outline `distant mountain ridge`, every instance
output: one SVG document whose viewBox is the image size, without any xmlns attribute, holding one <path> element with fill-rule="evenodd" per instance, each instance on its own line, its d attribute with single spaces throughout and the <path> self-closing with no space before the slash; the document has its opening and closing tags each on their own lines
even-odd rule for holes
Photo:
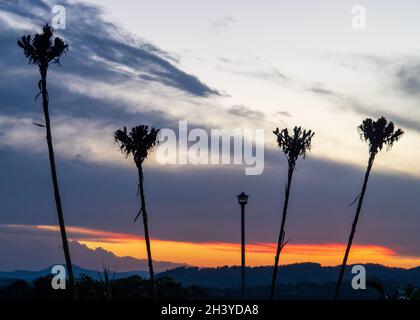
<svg viewBox="0 0 420 320">
<path fill-rule="evenodd" d="M 183 266 L 159 273 L 156 277 L 168 277 L 187 286 L 192 285 L 211 288 L 237 288 L 240 284 L 240 267 L 236 266 L 231 267 L 201 268 L 195 267 Z M 316 263 L 300 263 L 280 266 L 278 280 L 279 284 L 290 285 L 304 282 L 318 284 L 331 283 L 337 280 L 339 270 L 339 266 L 331 267 L 324 267 Z M 388 267 L 376 264 L 365 264 L 367 279 L 390 283 L 411 283 L 420 286 L 420 267 L 408 269 Z M 258 267 L 247 267 L 246 271 L 247 285 L 249 287 L 265 286 L 271 282 L 272 266 L 260 266 Z M 22 279 L 30 282 L 39 277 L 51 274 L 51 267 L 36 271 L 17 270 L 10 272 L 0 272 L 0 280 Z M 99 279 L 99 273 L 104 270 L 92 270 L 74 266 L 74 271 L 77 277 L 85 274 L 97 280 Z M 126 272 L 115 272 L 115 278 L 124 278 L 134 275 L 138 275 L 144 278 L 148 277 L 148 271 L 138 271 L 135 270 Z M 345 281 L 349 281 L 353 275 L 351 273 L 352 266 L 347 267 L 345 277 Z"/>
<path fill-rule="evenodd" d="M 10 271 L 4 272 L 0 271 L 0 280 L 9 279 L 18 279 L 22 280 L 31 281 L 43 276 L 52 275 L 51 271 L 52 267 L 50 267 L 38 271 L 20 270 Z M 77 278 L 83 275 L 87 275 L 96 280 L 100 280 L 99 274 L 103 275 L 103 270 L 92 270 L 73 265 L 73 270 Z M 125 278 L 133 275 L 137 275 L 145 278 L 149 277 L 149 273 L 146 271 L 130 271 L 126 272 L 115 272 L 115 278 Z M 114 271 L 110 270 L 112 276 L 114 275 Z"/>
<path fill-rule="evenodd" d="M 236 288 L 240 286 L 240 267 L 227 267 L 207 268 L 185 267 L 179 267 L 159 274 L 160 277 L 166 276 L 185 285 L 194 285 L 212 288 Z M 286 285 L 290 285 L 305 282 L 319 284 L 329 283 L 337 281 L 339 270 L 339 266 L 331 267 L 324 267 L 317 263 L 301 263 L 297 264 L 292 264 L 280 267 L 278 275 L 278 283 Z M 388 267 L 376 264 L 365 264 L 366 272 L 366 279 L 390 283 L 412 283 L 420 286 L 420 267 L 408 269 Z M 265 286 L 270 283 L 272 274 L 272 266 L 260 266 L 258 267 L 247 267 L 246 272 L 247 287 Z M 345 281 L 350 281 L 353 276 L 351 272 L 352 265 L 346 268 Z"/>
</svg>

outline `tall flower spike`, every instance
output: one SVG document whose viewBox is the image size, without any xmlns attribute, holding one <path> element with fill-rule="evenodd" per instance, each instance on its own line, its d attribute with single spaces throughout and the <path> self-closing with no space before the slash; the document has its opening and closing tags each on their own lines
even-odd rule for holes
<svg viewBox="0 0 420 320">
<path fill-rule="evenodd" d="M 400 139 L 404 133 L 401 129 L 395 130 L 393 122 L 389 122 L 383 117 L 382 117 L 375 121 L 369 118 L 365 119 L 359 127 L 358 125 L 358 130 L 361 139 L 367 143 L 369 147 L 369 156 L 368 165 L 366 170 L 361 192 L 354 201 L 358 200 L 358 204 L 354 220 L 352 226 L 343 260 L 340 271 L 335 290 L 334 299 L 338 299 L 344 277 L 346 267 L 351 248 L 356 231 L 356 227 L 359 219 L 369 178 L 377 153 L 381 151 L 386 144 L 388 150 L 392 147 L 394 143 Z"/>
<path fill-rule="evenodd" d="M 55 160 L 51 128 L 51 122 L 49 112 L 49 97 L 47 87 L 47 73 L 50 62 L 59 63 L 60 56 L 67 51 L 68 47 L 60 38 L 53 38 L 53 29 L 47 24 L 43 26 L 43 32 L 40 34 L 36 34 L 33 38 L 29 35 L 24 36 L 16 42 L 23 50 L 25 57 L 29 60 L 29 64 L 37 64 L 40 74 L 40 79 L 38 83 L 39 92 L 35 99 L 42 94 L 42 104 L 45 120 L 45 125 L 39 124 L 34 124 L 45 128 L 49 157 L 51 174 L 54 191 L 54 195 L 62 240 L 63 248 L 70 285 L 70 290 L 73 294 L 73 298 L 77 298 L 76 283 L 72 266 L 69 246 L 65 227 L 63 210 L 61 200 Z"/>
<path fill-rule="evenodd" d="M 157 144 L 157 135 L 159 130 L 152 127 L 149 132 L 148 126 L 144 125 L 140 125 L 133 128 L 128 133 L 126 126 L 121 130 L 117 130 L 114 135 L 115 142 L 119 144 L 121 152 L 127 157 L 131 154 L 133 157 L 138 170 L 139 181 L 138 190 L 138 194 L 140 197 L 140 201 L 141 207 L 137 215 L 134 220 L 134 223 L 140 215 L 142 215 L 144 228 L 146 247 L 149 269 L 150 278 L 152 285 L 152 295 L 155 300 L 157 297 L 156 284 L 154 278 L 153 262 L 151 250 L 148 222 L 148 217 L 146 209 L 146 205 L 144 189 L 144 178 L 142 164 L 147 157 L 149 153 Z"/>
<path fill-rule="evenodd" d="M 270 294 L 270 299 L 274 299 L 276 288 L 278 267 L 280 255 L 282 250 L 288 241 L 284 241 L 285 235 L 285 225 L 291 185 L 297 159 L 301 156 L 305 159 L 307 152 L 310 152 L 312 139 L 315 133 L 311 130 L 304 130 L 300 127 L 294 127 L 292 135 L 290 134 L 287 128 L 280 131 L 277 127 L 273 132 L 276 136 L 278 145 L 288 160 L 288 171 L 283 208 L 282 220 L 280 228 L 275 259 Z"/>
<path fill-rule="evenodd" d="M 384 145 L 386 145 L 388 150 L 392 148 L 393 144 L 401 138 L 404 133 L 402 129 L 397 129 L 396 131 L 392 121 L 388 123 L 384 117 L 380 117 L 376 122 L 369 118 L 365 119 L 362 123 L 358 128 L 361 139 L 367 143 L 369 147 L 369 152 L 376 155 L 380 151 L 383 149 Z"/>
<path fill-rule="evenodd" d="M 126 126 L 121 130 L 117 130 L 114 135 L 115 141 L 119 144 L 121 152 L 127 157 L 132 153 L 134 160 L 137 165 L 142 164 L 147 157 L 149 153 L 158 143 L 157 136 L 159 129 L 151 128 L 150 131 L 147 125 L 140 125 L 131 129 L 131 130 L 128 134 Z"/>
<path fill-rule="evenodd" d="M 273 133 L 277 136 L 277 142 L 280 149 L 281 149 L 290 163 L 295 163 L 301 155 L 304 159 L 306 156 L 308 151 L 310 151 L 312 139 L 315 133 L 311 130 L 304 130 L 300 127 L 294 127 L 293 134 L 289 134 L 289 132 L 287 128 L 280 131 L 278 127 Z"/>
<path fill-rule="evenodd" d="M 28 59 L 30 64 L 37 64 L 41 67 L 46 67 L 50 62 L 55 63 L 60 63 L 60 56 L 68 50 L 68 46 L 62 39 L 57 37 L 53 39 L 53 33 L 54 29 L 46 23 L 43 27 L 43 32 L 40 34 L 36 34 L 32 39 L 31 35 L 23 36 L 17 42 L 18 46 L 24 50 L 24 54 Z"/>
</svg>

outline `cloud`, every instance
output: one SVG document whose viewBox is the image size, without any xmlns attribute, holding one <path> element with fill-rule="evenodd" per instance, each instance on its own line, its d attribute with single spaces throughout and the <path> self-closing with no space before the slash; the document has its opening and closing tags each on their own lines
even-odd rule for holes
<svg viewBox="0 0 420 320">
<path fill-rule="evenodd" d="M 237 75 L 255 78 L 260 80 L 273 82 L 282 84 L 283 85 L 292 85 L 294 81 L 285 74 L 276 68 L 262 69 L 255 70 L 251 69 L 240 68 L 236 68 L 232 66 L 227 67 L 225 66 L 220 66 L 219 68 L 224 71 L 232 73 Z"/>
<path fill-rule="evenodd" d="M 340 95 L 330 90 L 325 88 L 322 84 L 316 83 L 309 87 L 307 90 L 315 94 L 321 95 L 324 96 L 333 96 L 340 97 Z"/>
<path fill-rule="evenodd" d="M 243 117 L 252 119 L 256 119 L 261 120 L 265 118 L 265 114 L 264 113 L 259 111 L 253 110 L 243 105 L 233 105 L 235 106 L 231 106 L 228 110 L 228 112 L 239 117 Z"/>
<path fill-rule="evenodd" d="M 206 85 L 196 77 L 188 74 L 177 68 L 168 57 L 168 53 L 102 19 L 102 11 L 96 7 L 79 2 L 65 2 L 68 15 L 67 29 L 56 32 L 70 44 L 69 52 L 61 59 L 62 66 L 50 66 L 48 82 L 54 138 L 58 156 L 65 157 L 84 165 L 111 164 L 120 165 L 124 163 L 112 144 L 112 134 L 118 127 L 137 125 L 140 121 L 160 128 L 171 128 L 180 120 L 188 119 L 190 124 L 205 127 L 241 127 L 255 122 L 256 112 L 240 119 L 221 104 L 219 92 Z M 44 140 L 42 128 L 35 127 L 32 123 L 43 123 L 40 100 L 33 102 L 37 92 L 38 71 L 35 66 L 27 66 L 25 59 L 15 40 L 23 34 L 38 32 L 40 25 L 51 18 L 50 5 L 43 1 L 35 1 L 26 6 L 22 3 L 0 5 L 1 18 L 6 15 L 12 19 L 32 22 L 25 31 L 9 23 L 1 25 L 0 43 L 4 52 L 0 66 L 4 71 L 0 76 L 0 94 L 2 98 L 2 109 L 0 119 L 3 125 L 0 129 L 1 147 L 31 153 L 45 152 L 44 146 L 38 142 Z"/>
<path fill-rule="evenodd" d="M 64 116 L 59 116 L 54 118 L 54 136 L 56 141 L 55 148 L 57 152 L 61 157 L 65 157 L 70 159 L 87 160 L 91 163 L 104 164 L 104 163 L 113 164 L 118 163 L 122 164 L 126 161 L 116 152 L 117 148 L 113 142 L 113 133 L 115 129 L 115 125 L 105 122 L 98 121 L 94 122 L 84 118 L 79 118 Z M 40 143 L 45 137 L 44 129 L 34 125 L 38 119 L 27 117 L 21 118 L 0 115 L 0 147 L 16 149 L 24 152 L 28 152 L 40 154 L 45 153 L 46 145 Z"/>
<path fill-rule="evenodd" d="M 328 89 L 323 84 L 316 83 L 306 89 L 307 91 L 319 96 L 330 101 L 332 105 L 343 110 L 349 110 L 368 117 L 377 118 L 383 116 L 397 124 L 403 126 L 404 128 L 413 130 L 420 133 L 420 122 L 410 117 L 402 116 L 394 111 L 390 111 L 385 108 L 380 109 L 364 103 L 353 97 Z"/>
<path fill-rule="evenodd" d="M 243 62 L 242 62 L 225 57 L 219 57 L 218 60 L 219 61 L 223 63 L 224 64 L 238 66 L 243 65 Z"/>
<path fill-rule="evenodd" d="M 259 176 L 244 176 L 242 167 L 228 167 L 220 166 L 200 167 L 188 166 L 178 170 L 168 170 L 158 167 L 149 167 L 145 170 L 146 194 L 148 201 L 151 236 L 162 240 L 192 242 L 236 242 L 238 238 L 237 230 L 238 220 L 238 206 L 234 196 L 244 190 L 251 196 L 247 209 L 247 225 L 253 227 L 248 229 L 247 239 L 252 242 L 272 242 L 276 239 L 280 221 L 279 210 L 281 206 L 287 164 L 278 150 L 266 151 L 264 173 Z M 354 211 L 347 207 L 360 189 L 364 170 L 308 157 L 307 161 L 299 161 L 290 202 L 290 218 L 288 222 L 287 235 L 293 238 L 291 243 L 333 243 L 346 241 Z M 141 234 L 141 225 L 132 223 L 138 210 L 137 179 L 134 167 L 112 167 L 105 165 L 85 167 L 74 161 L 59 158 L 58 163 L 65 217 L 68 225 L 119 233 Z M 416 227 L 420 221 L 417 213 L 420 181 L 412 178 L 382 173 L 375 170 L 371 178 L 356 242 L 383 245 L 409 255 L 420 255 Z M 11 151 L 0 151 L 2 162 L 0 169 L 0 179 L 7 182 L 0 185 L 2 203 L 0 224 L 21 224 L 56 225 L 56 215 L 51 190 L 47 154 L 41 154 L 28 157 L 26 153 Z M 398 201 L 395 201 L 395 190 L 398 190 Z"/>
<path fill-rule="evenodd" d="M 361 54 L 348 54 L 328 53 L 325 57 L 335 62 L 358 73 L 359 78 L 374 75 L 372 87 L 377 86 L 376 90 L 388 98 L 387 92 L 393 92 L 392 97 L 387 99 L 393 104 L 389 104 L 385 99 L 380 106 L 373 106 L 371 102 L 362 102 L 363 98 L 358 98 L 351 94 L 346 94 L 334 89 L 328 88 L 323 83 L 314 83 L 304 87 L 303 89 L 330 101 L 339 108 L 346 110 L 350 110 L 363 115 L 371 117 L 378 117 L 383 115 L 404 127 L 420 133 L 420 123 L 418 120 L 419 111 L 418 106 L 420 90 L 420 60 L 415 56 L 409 54 L 389 55 Z"/>
<path fill-rule="evenodd" d="M 272 129 L 272 123 L 257 110 L 239 105 L 224 107 L 216 90 L 178 68 L 165 52 L 131 35 L 102 19 L 100 9 L 71 1 L 69 8 L 68 30 L 57 32 L 71 44 L 70 51 L 62 60 L 62 67 L 51 66 L 49 76 L 49 89 L 54 138 L 66 222 L 70 225 L 123 233 L 137 234 L 142 228 L 131 223 L 138 210 L 137 177 L 131 162 L 124 160 L 113 143 L 112 134 L 117 128 L 144 123 L 163 128 L 176 128 L 178 120 L 188 119 L 190 125 L 208 128 L 253 127 Z M 147 198 L 150 203 L 150 221 L 152 236 L 163 240 L 186 241 L 219 241 L 233 243 L 237 241 L 238 206 L 233 196 L 244 190 L 251 194 L 248 222 L 252 227 L 248 235 L 250 241 L 272 242 L 277 236 L 281 198 L 284 193 L 284 162 L 281 154 L 273 150 L 266 150 L 266 169 L 263 175 L 254 177 L 244 176 L 242 167 L 202 167 L 186 166 L 177 170 L 170 170 L 166 167 L 148 167 L 145 173 Z M 34 102 L 39 76 L 35 66 L 28 66 L 22 53 L 16 45 L 16 39 L 24 33 L 31 33 L 49 17 L 49 6 L 42 1 L 1 3 L 0 43 L 2 48 L 0 83 L 1 106 L 0 123 L 0 190 L 2 197 L 0 224 L 35 224 L 56 225 L 56 219 L 43 129 L 32 125 L 43 121 L 40 100 Z M 359 189 L 363 170 L 311 157 L 300 165 L 291 201 L 290 234 L 296 243 L 345 241 L 352 218 L 351 210 L 345 209 Z M 417 240 L 419 181 L 403 175 L 398 176 L 375 172 L 369 192 L 358 240 L 394 248 L 414 254 L 420 246 Z M 245 76 L 295 87 L 331 99 L 341 107 L 358 108 L 365 113 L 367 107 L 335 90 L 320 86 L 304 86 L 276 68 L 251 69 L 237 71 Z M 394 202 L 396 189 L 400 201 Z M 9 22 L 4 22 L 4 11 L 8 16 Z M 16 250 L 26 252 L 21 244 Z"/>
<path fill-rule="evenodd" d="M 225 28 L 231 24 L 236 23 L 236 19 L 232 16 L 227 15 L 216 19 L 213 19 L 209 21 L 211 25 L 215 28 L 219 29 L 223 29 Z"/>
<path fill-rule="evenodd" d="M 58 227 L 52 226 L 8 225 L 0 225 L 0 251 L 4 256 L 8 256 L 8 259 L 2 259 L 0 266 L 0 271 L 12 271 L 17 269 L 36 270 L 40 270 L 55 264 L 61 264 L 65 262 L 61 246 Z M 73 263 L 80 267 L 92 270 L 102 270 L 104 264 L 112 270 L 121 272 L 138 270 L 147 272 L 148 268 L 147 260 L 124 256 L 117 256 L 113 253 L 100 247 L 90 249 L 79 241 L 88 239 L 95 240 L 107 239 L 109 242 L 113 239 L 135 239 L 139 240 L 142 238 L 130 235 L 80 228 L 67 227 L 68 233 L 70 240 L 70 249 L 72 256 Z M 159 272 L 174 268 L 185 264 L 154 260 L 155 271 Z M 138 241 L 139 249 L 142 244 Z"/>
<path fill-rule="evenodd" d="M 420 60 L 415 63 L 408 63 L 399 67 L 399 68 L 396 72 L 396 76 L 398 80 L 400 89 L 405 93 L 409 95 L 419 96 L 420 92 L 420 74 L 419 76 L 420 68 Z"/>
<path fill-rule="evenodd" d="M 287 111 L 279 111 L 274 114 L 275 115 L 285 117 L 292 117 L 291 113 L 290 113 Z"/>
<path fill-rule="evenodd" d="M 420 78 L 419 74 L 420 68 L 420 59 L 416 56 L 408 54 L 402 55 L 382 56 L 376 55 L 358 54 L 351 57 L 356 61 L 354 62 L 355 68 L 361 66 L 372 71 L 372 72 L 379 73 L 385 76 L 385 84 L 394 86 L 394 89 L 400 90 L 403 94 L 409 97 L 412 96 L 418 98 L 420 91 Z"/>
<path fill-rule="evenodd" d="M 33 29 L 36 25 L 30 20 L 32 19 L 25 18 L 15 14 L 9 12 L 1 11 L 0 12 L 0 27 L 6 29 L 11 29 L 26 30 L 24 31 Z"/>
<path fill-rule="evenodd" d="M 345 68 L 349 68 L 353 71 L 363 71 L 376 72 L 379 70 L 386 70 L 394 66 L 399 59 L 388 55 L 383 55 L 363 53 L 353 53 L 333 52 L 329 52 L 324 54 L 324 59 L 325 59 Z"/>
<path fill-rule="evenodd" d="M 405 54 L 382 55 L 366 54 L 353 54 L 341 56 L 343 60 L 342 60 L 341 64 L 356 71 L 363 72 L 370 72 L 382 76 L 377 80 L 383 85 L 392 85 L 395 89 L 399 89 L 403 93 L 409 96 L 417 96 L 420 90 L 420 78 L 418 74 L 420 70 L 420 60 L 417 55 Z M 333 57 L 332 55 L 328 55 L 328 57 Z"/>
<path fill-rule="evenodd" d="M 180 119 L 188 119 L 191 124 L 195 123 L 204 126 L 218 123 L 221 114 L 230 115 L 225 121 L 232 123 L 239 121 L 215 101 L 220 94 L 206 85 L 197 78 L 180 70 L 167 59 L 168 53 L 130 34 L 102 18 L 102 11 L 96 7 L 79 2 L 65 2 L 68 15 L 67 29 L 57 31 L 70 45 L 69 53 L 62 58 L 62 68 L 55 65 L 50 67 L 48 81 L 54 138 L 58 155 L 86 164 L 123 164 L 112 143 L 112 135 L 115 130 L 123 125 L 132 126 L 141 122 L 159 127 L 169 128 Z M 43 140 L 44 134 L 42 128 L 35 127 L 32 123 L 43 123 L 39 99 L 34 102 L 37 91 L 38 72 L 36 66 L 28 66 L 20 49 L 16 44 L 16 40 L 21 34 L 39 32 L 39 26 L 51 18 L 50 7 L 45 1 L 35 1 L 28 5 L 21 3 L 0 3 L 1 32 L 0 37 L 3 53 L 0 65 L 3 71 L 0 75 L 0 94 L 2 98 L 0 118 L 2 125 L 0 129 L 1 146 L 31 153 L 39 153 L 46 150 L 39 142 Z M 31 22 L 24 25 L 27 30 L 8 22 L 15 21 Z"/>
<path fill-rule="evenodd" d="M 101 266 L 105 264 L 112 270 L 119 271 L 147 270 L 147 260 L 137 258 L 145 256 L 138 247 L 145 245 L 136 235 L 114 233 L 94 229 L 80 228 L 68 226 L 67 230 L 71 241 L 71 251 L 74 263 L 79 266 L 94 270 L 101 270 Z M 203 266 L 237 265 L 240 257 L 240 244 L 235 242 L 196 242 L 164 241 L 153 238 L 152 242 L 155 259 L 155 267 L 158 272 L 179 266 L 184 262 L 190 265 Z M 41 269 L 57 263 L 62 263 L 63 258 L 58 245 L 51 247 L 55 242 L 59 242 L 59 228 L 54 226 L 4 225 L 0 225 L 0 239 L 6 238 L 6 246 L 11 247 L 18 247 L 20 256 L 30 250 L 30 254 L 20 258 L 17 263 L 20 268 Z M 316 244 L 298 243 L 289 243 L 284 250 L 283 264 L 307 262 L 309 261 L 332 266 L 338 265 L 341 261 L 345 247 L 345 243 L 320 243 Z M 351 263 L 378 263 L 389 266 L 410 267 L 417 267 L 420 263 L 420 257 L 405 255 L 385 246 L 366 244 L 355 244 L 352 249 Z M 256 266 L 261 265 L 270 265 L 277 245 L 273 242 L 247 242 L 247 257 L 248 265 Z M 14 270 L 17 261 L 9 262 L 0 263 L 0 270 Z M 43 257 L 49 248 L 49 254 L 47 259 L 39 260 L 34 264 L 28 258 L 33 259 L 35 254 Z M 31 242 L 23 248 L 20 247 L 25 239 Z M 161 262 L 165 260 L 176 261 L 180 263 Z M 131 256 L 126 256 L 120 253 L 127 253 Z M 0 250 L 3 249 L 0 243 Z"/>
<path fill-rule="evenodd" d="M 0 259 L 0 271 L 13 271 L 17 269 L 34 270 L 40 270 L 55 264 L 62 264 L 65 262 L 61 247 L 61 242 L 58 232 L 51 233 L 47 233 L 43 230 L 34 226 L 10 226 L 0 225 L 0 251 L 3 257 L 7 255 L 8 259 Z M 70 248 L 72 259 L 74 264 L 87 269 L 101 271 L 104 264 L 112 270 L 121 272 L 138 270 L 147 272 L 148 268 L 147 260 L 123 256 L 117 256 L 113 253 L 100 247 L 91 249 L 77 241 L 70 241 Z M 154 260 L 155 271 L 160 272 L 183 265 L 176 263 Z M 102 236 L 106 236 L 106 233 L 96 232 Z M 74 234 L 70 231 L 70 235 Z M 140 242 L 138 245 L 140 250 Z"/>
<path fill-rule="evenodd" d="M 141 76 L 149 81 L 155 81 L 178 89 L 191 95 L 200 96 L 218 95 L 217 91 L 208 87 L 196 77 L 182 71 L 165 59 L 169 54 L 142 40 L 130 35 L 115 25 L 105 21 L 102 17 L 102 12 L 96 7 L 80 2 L 65 2 L 67 13 L 67 29 L 59 32 L 70 45 L 70 53 L 63 61 L 63 65 L 72 65 L 71 71 L 83 76 L 102 77 L 106 74 L 114 76 L 109 81 L 119 81 L 122 77 L 115 77 L 115 71 L 122 73 L 121 67 L 134 70 Z M 4 4 L 0 5 L 0 21 L 28 21 L 30 16 L 32 22 L 29 26 L 42 24 L 51 19 L 50 7 L 42 1 L 33 1 L 29 7 L 23 3 Z M 15 25 L 8 23 L 3 23 L 1 42 L 8 48 L 16 45 L 16 40 L 22 30 Z M 134 75 L 124 74 L 125 77 Z"/>
</svg>

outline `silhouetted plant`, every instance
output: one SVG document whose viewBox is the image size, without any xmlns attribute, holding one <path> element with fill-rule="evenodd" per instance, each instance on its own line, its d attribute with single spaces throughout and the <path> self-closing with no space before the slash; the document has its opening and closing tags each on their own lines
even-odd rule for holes
<svg viewBox="0 0 420 320">
<path fill-rule="evenodd" d="M 111 272 L 109 268 L 105 265 L 103 265 L 103 278 L 100 272 L 98 272 L 98 275 L 101 283 L 103 287 L 103 292 L 104 296 L 107 300 L 111 300 L 112 298 L 112 294 L 113 286 L 115 278 L 115 271 L 111 279 Z"/>
<path fill-rule="evenodd" d="M 114 135 L 115 140 L 120 146 L 121 152 L 127 157 L 131 154 L 133 157 L 138 170 L 139 183 L 138 188 L 140 195 L 140 200 L 141 208 L 134 220 L 135 223 L 140 215 L 142 215 L 144 227 L 145 237 L 148 259 L 148 263 L 150 275 L 150 279 L 152 284 L 152 294 L 154 299 L 156 299 L 156 286 L 154 276 L 153 265 L 148 227 L 147 213 L 146 208 L 144 190 L 144 179 L 142 163 L 146 159 L 149 153 L 157 144 L 157 136 L 159 129 L 151 128 L 149 132 L 148 126 L 142 125 L 134 127 L 128 134 L 126 126 L 121 130 L 117 130 Z"/>
<path fill-rule="evenodd" d="M 49 114 L 49 98 L 47 88 L 47 73 L 50 63 L 59 63 L 61 55 L 68 50 L 68 46 L 61 38 L 53 37 L 54 29 L 47 24 L 43 26 L 43 32 L 32 37 L 31 35 L 23 36 L 17 43 L 23 50 L 25 55 L 28 59 L 30 64 L 36 64 L 39 69 L 41 79 L 39 80 L 38 85 L 40 92 L 37 96 L 42 95 L 43 110 L 45 119 L 45 125 L 38 125 L 46 128 L 46 138 L 48 147 L 50 166 L 57 212 L 66 264 L 67 270 L 69 276 L 70 288 L 75 298 L 77 298 L 75 283 L 66 231 L 57 175 Z"/>
<path fill-rule="evenodd" d="M 374 289 L 379 292 L 379 299 L 382 300 L 396 301 L 399 300 L 419 300 L 420 296 L 419 290 L 414 283 L 408 283 L 394 289 L 393 293 L 387 293 L 381 283 L 377 281 L 371 280 L 366 280 L 366 287 Z"/>
<path fill-rule="evenodd" d="M 395 301 L 399 300 L 401 296 L 400 291 L 397 287 L 392 293 L 390 292 L 386 292 L 384 287 L 380 282 L 373 280 L 366 280 L 366 287 L 368 288 L 375 289 L 379 294 L 379 300 Z"/>
<path fill-rule="evenodd" d="M 402 286 L 402 292 L 403 294 L 401 298 L 404 300 L 418 300 L 418 294 L 419 294 L 417 286 L 413 283 L 408 283 Z"/>
<path fill-rule="evenodd" d="M 376 155 L 386 146 L 388 151 L 392 148 L 393 144 L 401 138 L 404 132 L 400 129 L 395 130 L 393 122 L 389 122 L 383 117 L 382 117 L 375 121 L 369 118 L 365 119 L 358 128 L 361 140 L 366 142 L 369 147 L 369 158 L 367 167 L 361 192 L 356 199 L 358 199 L 358 204 L 355 217 L 352 226 L 341 268 L 335 291 L 334 300 L 338 299 L 339 294 L 341 287 L 349 254 L 355 233 L 365 194 L 369 177 Z"/>
<path fill-rule="evenodd" d="M 288 177 L 285 191 L 285 195 L 282 218 L 276 253 L 272 279 L 270 299 L 274 299 L 280 253 L 288 241 L 284 242 L 285 232 L 285 225 L 287 213 L 290 190 L 293 176 L 298 158 L 301 157 L 306 158 L 307 153 L 310 151 L 311 147 L 312 139 L 315 133 L 311 130 L 304 130 L 300 127 L 295 127 L 290 134 L 287 128 L 280 131 L 278 128 L 273 132 L 276 136 L 278 145 L 286 157 L 288 164 Z"/>
</svg>

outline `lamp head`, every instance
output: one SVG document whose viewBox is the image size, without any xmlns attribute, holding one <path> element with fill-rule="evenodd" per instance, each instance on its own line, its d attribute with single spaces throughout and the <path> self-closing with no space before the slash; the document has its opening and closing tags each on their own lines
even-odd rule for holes
<svg viewBox="0 0 420 320">
<path fill-rule="evenodd" d="M 241 194 L 237 195 L 237 198 L 240 205 L 246 205 L 248 201 L 249 196 L 247 195 L 243 192 Z"/>
</svg>

